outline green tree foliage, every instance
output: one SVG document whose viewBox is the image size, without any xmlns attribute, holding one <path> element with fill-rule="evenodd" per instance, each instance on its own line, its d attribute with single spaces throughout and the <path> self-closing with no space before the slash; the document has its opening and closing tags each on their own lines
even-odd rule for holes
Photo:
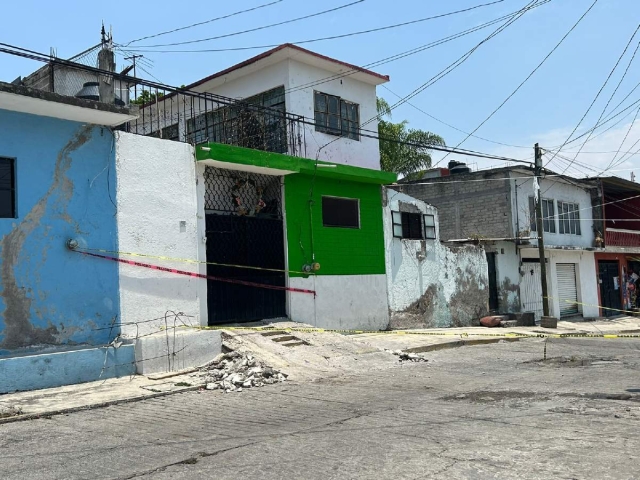
<svg viewBox="0 0 640 480">
<path fill-rule="evenodd" d="M 377 111 L 381 118 L 378 126 L 381 161 L 381 170 L 393 172 L 408 178 L 418 178 L 421 172 L 431 167 L 432 162 L 429 146 L 442 146 L 446 144 L 443 138 L 433 133 L 418 129 L 407 128 L 408 123 L 406 120 L 396 123 L 391 122 L 391 110 L 389 104 L 382 98 L 377 98 Z"/>
<path fill-rule="evenodd" d="M 130 103 L 134 104 L 143 105 L 150 102 L 155 102 L 156 98 L 160 99 L 165 95 L 162 93 L 158 93 L 157 95 L 148 90 L 142 90 L 137 99 L 131 101 Z"/>
</svg>

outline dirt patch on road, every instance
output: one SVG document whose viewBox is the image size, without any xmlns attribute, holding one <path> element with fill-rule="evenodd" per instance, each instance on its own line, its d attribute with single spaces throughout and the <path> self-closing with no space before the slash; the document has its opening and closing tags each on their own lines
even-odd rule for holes
<svg viewBox="0 0 640 480">
<path fill-rule="evenodd" d="M 622 364 L 621 360 L 615 357 L 592 357 L 570 356 L 560 356 L 544 359 L 525 361 L 524 364 L 534 364 L 555 367 L 587 367 L 592 366 L 596 367 L 612 365 L 618 365 Z"/>
</svg>

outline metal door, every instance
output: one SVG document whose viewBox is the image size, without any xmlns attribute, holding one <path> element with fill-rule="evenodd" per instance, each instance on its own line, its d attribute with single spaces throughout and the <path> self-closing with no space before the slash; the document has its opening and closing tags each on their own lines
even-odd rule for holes
<svg viewBox="0 0 640 480">
<path fill-rule="evenodd" d="M 543 316 L 543 309 L 541 283 L 541 272 L 539 260 L 531 261 L 523 260 L 523 267 L 524 273 L 521 282 L 521 300 L 523 312 L 533 312 L 537 321 Z"/>
<path fill-rule="evenodd" d="M 579 314 L 577 293 L 575 264 L 557 264 L 556 268 L 558 287 L 558 293 L 560 308 L 560 317 L 564 317 L 577 314 Z"/>
<path fill-rule="evenodd" d="M 492 311 L 497 311 L 499 307 L 498 297 L 497 282 L 496 259 L 496 253 L 488 253 L 486 254 L 488 266 L 489 296 L 489 309 Z"/>
<path fill-rule="evenodd" d="M 621 292 L 620 287 L 621 285 L 619 273 L 619 266 L 617 261 L 605 261 L 599 260 L 598 265 L 599 282 L 602 312 L 603 316 L 607 317 L 620 314 L 622 310 Z"/>
<path fill-rule="evenodd" d="M 268 218 L 215 214 L 206 214 L 207 244 L 207 260 L 221 265 L 208 264 L 207 271 L 208 275 L 226 279 L 232 283 L 212 280 L 207 281 L 209 325 L 213 325 L 228 322 L 240 322 L 282 317 L 286 317 L 286 300 L 285 291 L 245 285 L 232 282 L 247 282 L 285 287 L 285 268 L 283 221 L 278 218 Z M 241 268 L 243 266 L 254 268 Z"/>
</svg>

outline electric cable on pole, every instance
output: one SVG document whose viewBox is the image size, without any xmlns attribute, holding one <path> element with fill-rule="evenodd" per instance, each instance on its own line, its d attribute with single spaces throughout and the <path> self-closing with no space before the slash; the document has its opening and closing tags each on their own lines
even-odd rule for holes
<svg viewBox="0 0 640 480">
<path fill-rule="evenodd" d="M 542 151 L 537 142 L 534 147 L 535 161 L 535 168 L 534 195 L 536 214 L 536 222 L 539 254 L 540 260 L 540 269 L 543 312 L 543 316 L 549 317 L 548 293 L 546 270 L 546 262 L 544 248 L 544 230 L 542 210 L 542 201 L 540 189 L 540 183 L 542 171 Z"/>
</svg>

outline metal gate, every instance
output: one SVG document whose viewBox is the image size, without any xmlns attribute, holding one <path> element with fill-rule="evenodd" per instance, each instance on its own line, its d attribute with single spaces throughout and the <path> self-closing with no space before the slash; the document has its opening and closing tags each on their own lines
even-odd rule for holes
<svg viewBox="0 0 640 480">
<path fill-rule="evenodd" d="M 528 259 L 523 259 L 523 265 L 524 273 L 521 282 L 521 300 L 523 312 L 533 312 L 537 321 L 543 316 L 543 308 L 541 284 L 541 271 L 539 259 L 532 261 Z"/>
<path fill-rule="evenodd" d="M 558 286 L 558 294 L 560 306 L 560 317 L 564 317 L 577 314 L 579 313 L 577 302 L 578 300 L 577 296 L 576 275 L 575 264 L 557 264 L 556 267 Z"/>
<path fill-rule="evenodd" d="M 205 200 L 207 249 L 208 275 L 217 277 L 226 281 L 208 280 L 208 316 L 210 325 L 228 322 L 240 322 L 282 317 L 286 316 L 286 294 L 284 290 L 247 285 L 243 282 L 272 286 L 284 287 L 286 282 L 284 270 L 285 266 L 284 237 L 281 203 L 281 177 L 218 169 L 208 166 L 205 173 L 206 193 Z"/>
</svg>

